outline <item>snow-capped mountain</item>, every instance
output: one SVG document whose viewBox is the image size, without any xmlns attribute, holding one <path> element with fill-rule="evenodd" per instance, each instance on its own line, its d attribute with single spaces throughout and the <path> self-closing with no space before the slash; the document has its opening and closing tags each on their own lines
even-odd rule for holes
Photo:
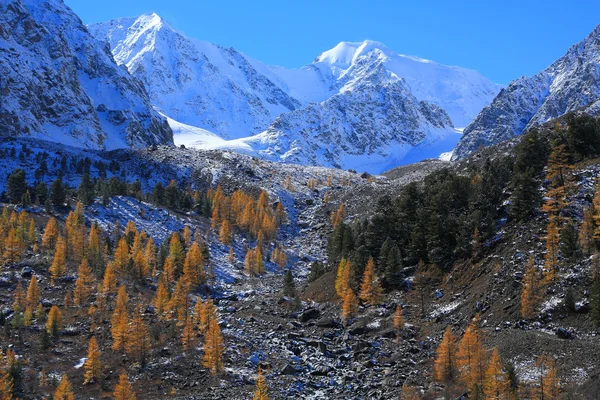
<svg viewBox="0 0 600 400">
<path fill-rule="evenodd" d="M 514 81 L 497 96 L 489 106 L 485 107 L 466 129 L 453 155 L 453 159 L 461 159 L 480 147 L 495 144 L 521 134 L 529 128 L 589 105 L 600 98 L 600 24 L 587 38 L 570 48 L 566 54 L 544 70 L 531 77 L 523 77 Z M 598 114 L 600 108 L 597 103 L 589 108 L 589 113 Z"/>
<path fill-rule="evenodd" d="M 2 97 L 0 104 L 0 136 L 27 135 L 86 148 L 107 149 L 126 147 L 145 147 L 149 145 L 173 143 L 172 132 L 165 119 L 154 110 L 142 85 L 115 63 L 110 53 L 90 34 L 77 16 L 60 0 L 0 0 L 0 90 Z"/>
<path fill-rule="evenodd" d="M 262 132 L 280 114 L 302 106 L 301 102 L 289 94 L 285 86 L 270 68 L 246 56 L 231 48 L 227 49 L 207 42 L 189 38 L 176 31 L 165 21 L 156 14 L 147 14 L 137 18 L 123 18 L 104 23 L 88 25 L 89 30 L 99 39 L 109 42 L 116 62 L 126 66 L 130 73 L 142 81 L 147 88 L 154 105 L 171 118 L 186 124 L 210 130 L 225 138 L 236 138 Z"/>
<path fill-rule="evenodd" d="M 364 169 L 377 158 L 377 171 L 383 165 L 394 166 L 407 161 L 403 158 L 414 147 L 423 142 L 437 142 L 438 146 L 420 157 L 415 150 L 411 152 L 417 160 L 451 150 L 459 138 L 452 126 L 465 126 L 502 88 L 491 82 L 475 71 L 442 65 L 428 60 L 397 54 L 377 41 L 343 42 L 319 56 L 310 64 L 296 70 L 266 65 L 234 50 L 189 38 L 178 32 L 156 14 L 147 14 L 137 18 L 124 18 L 87 27 L 96 37 L 109 43 L 116 61 L 127 67 L 130 73 L 144 82 L 155 106 L 168 117 L 176 135 L 175 142 L 203 148 L 228 148 L 245 151 L 274 160 Z M 178 140 L 177 132 L 184 132 Z M 440 141 L 440 133 L 446 140 Z"/>
</svg>

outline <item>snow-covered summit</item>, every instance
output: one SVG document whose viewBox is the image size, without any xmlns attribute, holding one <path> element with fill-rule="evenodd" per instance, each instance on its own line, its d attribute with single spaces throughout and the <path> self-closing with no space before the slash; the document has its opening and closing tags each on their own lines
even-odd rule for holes
<svg viewBox="0 0 600 400">
<path fill-rule="evenodd" d="M 165 119 L 154 110 L 143 86 L 115 63 L 111 55 L 104 46 L 92 37 L 79 18 L 60 0 L 1 0 L 0 6 L 0 82 L 2 97 L 0 104 L 0 135 L 15 136 L 26 135 L 82 147 L 98 149 L 110 149 L 126 147 L 144 147 L 154 144 L 172 144 L 172 132 Z"/>
<path fill-rule="evenodd" d="M 564 56 L 558 59 L 547 68 L 532 77 L 522 77 L 510 83 L 508 87 L 502 90 L 489 106 L 485 107 L 466 129 L 453 157 L 458 160 L 475 151 L 481 146 L 489 146 L 519 135 L 530 128 L 589 105 L 600 98 L 600 25 L 598 25 L 587 38 L 571 47 Z M 600 112 L 597 106 L 589 107 L 589 113 L 596 114 Z"/>
</svg>

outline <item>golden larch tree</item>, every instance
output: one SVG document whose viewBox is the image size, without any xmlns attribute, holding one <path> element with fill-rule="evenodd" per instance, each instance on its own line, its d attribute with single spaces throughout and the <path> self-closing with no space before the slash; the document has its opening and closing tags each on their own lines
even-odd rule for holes
<svg viewBox="0 0 600 400">
<path fill-rule="evenodd" d="M 113 264 L 116 269 L 122 273 L 126 272 L 130 257 L 128 244 L 125 236 L 119 240 L 114 252 L 113 259 Z"/>
<path fill-rule="evenodd" d="M 51 281 L 54 285 L 55 280 L 61 277 L 65 274 L 66 270 L 66 245 L 63 239 L 59 237 L 51 266 L 49 270 L 51 275 Z"/>
<path fill-rule="evenodd" d="M 341 318 L 344 325 L 347 324 L 348 320 L 358 312 L 358 301 L 351 288 L 347 288 L 343 303 L 342 308 Z"/>
<path fill-rule="evenodd" d="M 126 344 L 129 317 L 127 311 L 127 307 L 128 297 L 125 286 L 121 285 L 118 291 L 116 305 L 111 318 L 111 333 L 113 340 L 112 349 L 116 351 L 121 351 L 125 349 L 125 342 Z"/>
<path fill-rule="evenodd" d="M 109 262 L 106 267 L 104 274 L 103 280 L 102 291 L 105 296 L 111 295 L 117 293 L 117 282 L 116 278 L 113 264 Z"/>
<path fill-rule="evenodd" d="M 360 299 L 366 303 L 374 305 L 379 303 L 381 299 L 382 295 L 382 290 L 379 282 L 375 274 L 375 265 L 374 261 L 372 257 L 370 257 L 365 268 L 362 281 L 360 295 L 359 294 Z"/>
<path fill-rule="evenodd" d="M 53 305 L 50 310 L 48 314 L 48 318 L 46 322 L 46 329 L 48 333 L 55 337 L 59 334 L 58 333 L 62 327 L 62 315 L 59 309 L 56 305 Z"/>
<path fill-rule="evenodd" d="M 60 382 L 55 391 L 53 395 L 53 400 L 74 400 L 75 398 L 73 393 L 71 384 L 68 379 L 66 374 L 62 376 L 62 377 Z"/>
<path fill-rule="evenodd" d="M 42 237 L 42 246 L 45 251 L 49 252 L 55 249 L 59 235 L 59 231 L 58 224 L 55 218 L 51 217 L 48 221 L 45 228 L 44 233 Z"/>
<path fill-rule="evenodd" d="M 129 381 L 127 374 L 124 371 L 119 377 L 119 381 L 115 387 L 113 394 L 114 400 L 136 400 L 136 396 L 134 391 Z"/>
<path fill-rule="evenodd" d="M 269 399 L 268 394 L 268 388 L 265 381 L 262 370 L 259 366 L 257 377 L 256 385 L 254 393 L 253 400 L 267 400 Z"/>
<path fill-rule="evenodd" d="M 483 389 L 483 393 L 486 399 L 495 400 L 510 400 L 510 384 L 501 359 L 498 349 L 494 348 L 488 365 L 486 369 Z"/>
<path fill-rule="evenodd" d="M 399 340 L 401 336 L 401 332 L 404 327 L 404 320 L 403 315 L 402 308 L 398 305 L 395 312 L 393 322 L 394 327 L 396 331 L 396 336 Z"/>
<path fill-rule="evenodd" d="M 546 253 L 544 257 L 545 271 L 544 277 L 546 282 L 550 283 L 555 280 L 558 266 L 558 258 L 560 239 L 558 224 L 558 218 L 552 215 L 547 226 L 546 245 Z"/>
<path fill-rule="evenodd" d="M 186 279 L 190 285 L 195 286 L 204 281 L 205 277 L 204 270 L 204 258 L 198 242 L 193 242 L 186 255 L 183 267 L 183 273 Z"/>
<path fill-rule="evenodd" d="M 337 294 L 339 298 L 343 299 L 350 284 L 351 270 L 351 263 L 344 258 L 342 258 L 339 264 L 337 269 L 337 273 L 335 283 L 335 289 Z"/>
<path fill-rule="evenodd" d="M 163 273 L 159 279 L 157 289 L 157 291 L 152 303 L 156 310 L 156 315 L 162 316 L 164 313 L 169 302 L 169 294 L 165 275 Z"/>
<path fill-rule="evenodd" d="M 544 280 L 539 269 L 535 264 L 533 256 L 530 257 L 526 265 L 522 280 L 521 305 L 521 314 L 523 318 L 530 319 L 535 317 L 537 308 L 541 303 L 544 284 Z"/>
<path fill-rule="evenodd" d="M 196 334 L 194 328 L 194 326 L 191 315 L 188 315 L 186 322 L 183 328 L 181 338 L 182 346 L 184 351 L 188 350 L 190 347 L 194 345 L 196 338 Z"/>
<path fill-rule="evenodd" d="M 127 330 L 125 345 L 126 352 L 137 360 L 143 365 L 146 356 L 149 352 L 151 348 L 151 343 L 148 328 L 143 318 L 143 308 L 141 304 L 138 304 L 132 318 Z"/>
<path fill-rule="evenodd" d="M 232 237 L 232 233 L 230 225 L 228 220 L 224 219 L 222 223 L 220 228 L 219 235 L 219 239 L 223 244 L 230 245 L 231 243 Z"/>
<path fill-rule="evenodd" d="M 88 346 L 88 350 L 87 359 L 84 364 L 84 368 L 85 372 L 84 377 L 84 384 L 94 383 L 99 381 L 102 377 L 101 351 L 95 338 L 92 336 L 89 342 Z"/>
<path fill-rule="evenodd" d="M 223 337 L 218 323 L 217 318 L 211 318 L 207 332 L 205 336 L 203 362 L 203 366 L 211 371 L 212 374 L 215 375 L 224 369 L 223 359 L 224 347 Z"/>
<path fill-rule="evenodd" d="M 40 300 L 40 292 L 38 282 L 36 276 L 33 274 L 28 287 L 26 300 L 27 302 L 27 306 L 32 308 L 36 307 Z"/>
<path fill-rule="evenodd" d="M 435 382 L 452 382 L 455 376 L 456 365 L 455 354 L 455 339 L 450 327 L 447 327 L 444 334 L 441 342 L 436 351 L 436 356 L 433 369 L 434 375 Z"/>
<path fill-rule="evenodd" d="M 75 306 L 83 306 L 87 305 L 89 299 L 93 293 L 95 289 L 95 280 L 91 269 L 89 266 L 87 259 L 84 258 L 78 268 L 78 277 L 75 284 L 74 294 L 73 298 Z"/>
</svg>

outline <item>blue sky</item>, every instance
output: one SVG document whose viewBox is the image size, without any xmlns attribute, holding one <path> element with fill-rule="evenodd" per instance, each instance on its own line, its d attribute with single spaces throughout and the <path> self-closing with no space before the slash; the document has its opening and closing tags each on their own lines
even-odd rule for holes
<svg viewBox="0 0 600 400">
<path fill-rule="evenodd" d="M 297 67 L 310 63 L 316 56 L 341 41 L 377 40 L 399 53 L 423 57 L 442 63 L 475 69 L 495 82 L 506 83 L 520 76 L 534 74 L 565 53 L 570 46 L 587 36 L 600 21 L 600 2 L 584 0 L 574 2 L 562 1 L 497 0 L 418 1 L 381 0 L 377 1 L 303 0 L 208 1 L 202 0 L 64 0 L 86 23 L 104 21 L 123 16 L 134 16 L 154 11 L 167 20 L 175 28 L 190 36 L 237 49 L 254 58 L 269 64 Z"/>
</svg>

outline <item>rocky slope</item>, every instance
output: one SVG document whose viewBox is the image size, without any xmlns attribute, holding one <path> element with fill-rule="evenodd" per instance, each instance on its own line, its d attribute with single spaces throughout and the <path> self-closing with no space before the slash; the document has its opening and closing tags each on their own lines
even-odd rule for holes
<svg viewBox="0 0 600 400">
<path fill-rule="evenodd" d="M 397 54 L 378 42 L 343 42 L 318 56 L 310 65 L 297 69 L 267 66 L 236 51 L 189 38 L 174 30 L 155 13 L 136 18 L 125 18 L 88 26 L 97 38 L 109 42 L 117 62 L 124 65 L 147 86 L 154 103 L 170 118 L 178 143 L 199 148 L 220 148 L 246 152 L 273 160 L 349 168 L 381 172 L 380 161 L 387 158 L 386 167 L 430 157 L 452 149 L 459 137 L 451 126 L 465 126 L 501 89 L 475 71 L 442 65 L 431 61 Z M 430 151 L 413 147 L 435 141 L 439 145 Z M 414 153 L 414 158 L 405 158 L 408 153 Z M 239 139 L 232 142 L 221 139 Z"/>
<path fill-rule="evenodd" d="M 453 155 L 454 159 L 460 159 L 482 147 L 497 143 L 518 135 L 530 128 L 586 106 L 600 98 L 600 24 L 587 38 L 570 48 L 566 54 L 544 70 L 531 77 L 523 77 L 514 81 L 497 96 L 489 106 L 485 107 L 466 129 Z M 590 113 L 598 114 L 598 105 L 589 109 Z"/>
<path fill-rule="evenodd" d="M 3 97 L 0 106 L 0 135 L 7 136 L 27 135 L 86 148 L 107 149 L 125 147 L 143 147 L 153 144 L 172 144 L 172 132 L 165 119 L 154 111 L 143 86 L 115 63 L 110 52 L 91 36 L 78 17 L 60 0 L 2 0 L 0 4 L 0 88 Z"/>
</svg>

